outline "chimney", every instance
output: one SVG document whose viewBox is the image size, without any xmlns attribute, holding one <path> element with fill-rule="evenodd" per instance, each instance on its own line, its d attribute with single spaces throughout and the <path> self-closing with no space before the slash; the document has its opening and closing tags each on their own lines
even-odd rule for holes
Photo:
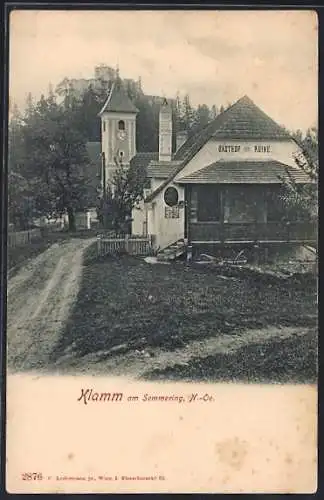
<svg viewBox="0 0 324 500">
<path fill-rule="evenodd" d="M 182 131 L 177 132 L 176 137 L 176 151 L 178 151 L 183 144 L 187 141 L 188 135 L 187 131 L 184 130 Z"/>
<path fill-rule="evenodd" d="M 172 157 L 172 110 L 169 104 L 165 98 L 160 108 L 159 119 L 159 161 L 171 161 Z"/>
</svg>

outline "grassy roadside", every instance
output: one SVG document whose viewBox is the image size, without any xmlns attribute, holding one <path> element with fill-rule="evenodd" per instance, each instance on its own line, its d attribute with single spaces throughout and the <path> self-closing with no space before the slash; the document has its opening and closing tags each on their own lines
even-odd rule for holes
<svg viewBox="0 0 324 500">
<path fill-rule="evenodd" d="M 139 258 L 123 256 L 106 258 L 98 261 L 95 256 L 95 246 L 91 246 L 85 256 L 82 284 L 74 310 L 54 354 L 54 358 L 59 357 L 67 347 L 73 345 L 75 355 L 79 357 L 99 351 L 118 347 L 119 355 L 136 349 L 158 347 L 171 351 L 188 343 L 192 340 L 207 337 L 215 337 L 225 334 L 235 335 L 251 328 L 262 328 L 270 325 L 311 327 L 316 331 L 316 284 L 310 280 L 298 283 L 294 282 L 280 283 L 260 281 L 254 279 L 220 276 L 218 271 L 188 267 L 182 263 L 149 265 Z M 264 358 L 257 362 L 256 346 L 228 359 L 228 369 L 225 359 L 208 360 L 201 375 L 193 360 L 188 370 L 198 377 L 211 377 L 213 372 L 217 377 L 224 372 L 229 374 L 240 359 L 246 359 L 246 370 L 241 369 L 238 373 L 253 371 L 260 372 Z M 299 338 L 291 346 L 294 353 L 298 347 L 295 370 L 307 363 L 307 349 L 302 349 Z M 285 349 L 283 358 L 290 349 L 278 342 L 268 346 L 267 356 L 282 356 L 281 349 Z M 160 374 L 162 378 L 166 375 L 183 377 L 179 370 L 178 374 Z M 265 371 L 270 373 L 272 368 L 266 366 Z M 305 356 L 302 365 L 300 356 Z"/>
<path fill-rule="evenodd" d="M 196 358 L 191 360 L 185 365 L 176 364 L 163 370 L 153 370 L 145 373 L 143 378 L 149 380 L 175 380 L 192 379 L 203 382 L 210 381 L 257 383 L 316 383 L 317 377 L 317 333 L 315 329 L 309 329 L 303 337 L 297 336 L 286 339 L 269 341 L 265 343 L 256 344 L 245 346 L 236 351 L 209 356 L 203 359 Z"/>
</svg>

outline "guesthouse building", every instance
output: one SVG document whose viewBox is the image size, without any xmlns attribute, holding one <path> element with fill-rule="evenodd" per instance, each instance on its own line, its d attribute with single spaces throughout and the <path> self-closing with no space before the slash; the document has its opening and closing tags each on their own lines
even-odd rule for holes
<svg viewBox="0 0 324 500">
<path fill-rule="evenodd" d="M 295 159 L 301 152 L 298 145 L 288 132 L 269 117 L 248 97 L 244 96 L 190 138 L 183 132 L 177 135 L 177 150 L 172 153 L 172 110 L 166 99 L 161 106 L 159 121 L 159 150 L 151 153 L 136 153 L 136 109 L 129 99 L 121 84 L 118 80 L 113 86 L 100 115 L 102 123 L 102 182 L 108 183 L 114 167 L 112 159 L 116 154 L 126 164 L 146 168 L 147 176 L 144 198 L 133 211 L 132 234 L 150 234 L 153 238 L 155 249 L 162 252 L 169 248 L 192 247 L 193 251 L 205 248 L 211 251 L 218 247 L 260 245 L 314 243 L 316 239 L 316 228 L 309 222 L 288 213 L 281 196 L 283 179 L 292 179 L 297 183 L 307 184 L 311 181 L 297 165 Z"/>
</svg>

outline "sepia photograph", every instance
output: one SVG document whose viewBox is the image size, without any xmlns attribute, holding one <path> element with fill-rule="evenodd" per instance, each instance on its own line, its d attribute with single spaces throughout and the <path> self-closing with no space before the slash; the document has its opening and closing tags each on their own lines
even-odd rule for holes
<svg viewBox="0 0 324 500">
<path fill-rule="evenodd" d="M 317 485 L 318 267 L 318 15 L 312 10 L 118 10 L 16 10 L 9 15 L 9 58 L 7 292 L 7 454 L 6 489 L 11 493 L 161 492 L 168 493 L 312 493 Z"/>
</svg>

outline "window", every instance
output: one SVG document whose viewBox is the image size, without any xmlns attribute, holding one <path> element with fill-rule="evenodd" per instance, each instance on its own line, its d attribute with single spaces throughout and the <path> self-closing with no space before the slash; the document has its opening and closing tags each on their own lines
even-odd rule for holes
<svg viewBox="0 0 324 500">
<path fill-rule="evenodd" d="M 121 119 L 118 123 L 118 130 L 123 130 L 124 132 L 125 128 L 125 122 L 122 120 Z"/>
<path fill-rule="evenodd" d="M 164 193 L 164 198 L 165 204 L 169 206 L 170 207 L 176 206 L 178 203 L 178 198 L 179 198 L 177 189 L 173 187 L 168 187 Z"/>
<path fill-rule="evenodd" d="M 122 159 L 123 159 L 124 155 L 124 153 L 121 149 L 119 152 L 119 158 Z"/>
<path fill-rule="evenodd" d="M 206 185 L 204 186 L 200 186 L 198 190 L 198 211 L 197 215 L 198 221 L 206 222 L 219 221 L 221 214 L 221 208 L 220 193 L 216 186 L 210 185 Z"/>
<path fill-rule="evenodd" d="M 278 188 L 276 188 L 266 190 L 267 215 L 267 222 L 280 222 L 284 219 L 285 215 L 285 211 L 284 202 L 282 196 L 283 193 Z"/>
<path fill-rule="evenodd" d="M 103 124 L 103 132 L 105 132 L 106 128 L 106 124 L 104 120 L 102 126 Z"/>
<path fill-rule="evenodd" d="M 166 207 L 165 208 L 165 218 L 170 219 L 175 219 L 179 218 L 179 207 L 177 206 L 170 207 L 168 206 Z"/>
</svg>

